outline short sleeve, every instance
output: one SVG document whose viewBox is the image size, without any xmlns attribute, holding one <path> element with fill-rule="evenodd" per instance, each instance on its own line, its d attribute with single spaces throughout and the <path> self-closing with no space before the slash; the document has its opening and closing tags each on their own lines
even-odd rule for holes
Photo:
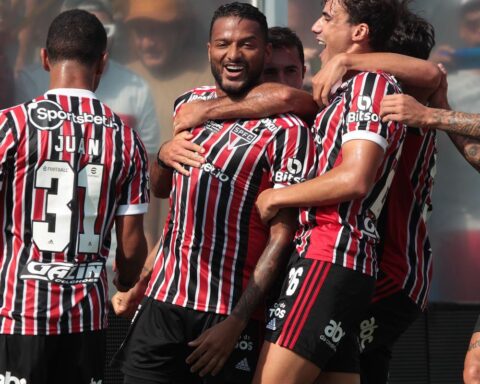
<svg viewBox="0 0 480 384">
<path fill-rule="evenodd" d="M 349 86 L 348 90 L 344 95 L 344 100 L 345 110 L 343 118 L 342 144 L 351 140 L 359 139 L 372 141 L 378 144 L 385 151 L 398 125 L 393 122 L 382 122 L 380 116 L 380 105 L 384 96 L 401 92 L 399 88 L 390 80 L 384 75 L 379 73 L 361 73 L 353 78 Z"/>
<path fill-rule="evenodd" d="M 288 116 L 283 119 L 287 126 L 279 130 L 273 140 L 268 144 L 267 151 L 270 165 L 269 172 L 269 178 L 275 188 L 279 188 L 302 182 L 308 177 L 313 166 L 315 157 L 315 145 L 310 131 L 301 120 L 294 116 Z"/>
<path fill-rule="evenodd" d="M 123 184 L 116 214 L 117 216 L 143 214 L 147 212 L 149 200 L 149 187 L 148 164 L 148 160 L 147 153 L 143 144 L 138 135 L 135 131 L 131 130 L 133 137 L 134 144 L 132 147 L 131 160 L 127 179 L 125 183 Z"/>
</svg>

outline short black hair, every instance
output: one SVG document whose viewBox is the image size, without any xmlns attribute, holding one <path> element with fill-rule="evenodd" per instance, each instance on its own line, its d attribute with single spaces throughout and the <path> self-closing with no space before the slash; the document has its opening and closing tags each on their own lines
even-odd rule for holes
<svg viewBox="0 0 480 384">
<path fill-rule="evenodd" d="M 234 3 L 225 4 L 218 7 L 213 16 L 211 21 L 209 35 L 210 39 L 212 32 L 213 26 L 216 20 L 220 18 L 227 17 L 237 17 L 241 19 L 245 19 L 257 22 L 259 25 L 265 42 L 267 42 L 268 36 L 268 26 L 267 21 L 265 16 L 259 9 L 248 3 L 232 2 Z"/>
<path fill-rule="evenodd" d="M 272 44 L 272 49 L 291 48 L 296 48 L 299 54 L 299 57 L 303 67 L 305 63 L 304 52 L 304 48 L 302 43 L 299 37 L 294 31 L 287 27 L 271 27 L 268 31 L 268 42 Z"/>
<path fill-rule="evenodd" d="M 421 59 L 427 60 L 435 44 L 435 34 L 434 27 L 426 20 L 408 9 L 409 0 L 402 2 L 402 7 L 398 23 L 388 43 L 388 51 L 410 56 Z"/>
<path fill-rule="evenodd" d="M 83 10 L 73 9 L 61 13 L 54 19 L 49 28 L 46 43 L 46 48 L 49 59 L 51 63 L 66 60 L 73 60 L 85 65 L 90 66 L 98 62 L 106 51 L 107 43 L 107 38 L 105 30 L 101 22 L 92 14 Z"/>
<path fill-rule="evenodd" d="M 349 22 L 354 25 L 364 23 L 368 25 L 369 29 L 369 39 L 370 47 L 375 51 L 385 51 L 387 43 L 397 23 L 399 9 L 397 0 L 337 0 L 343 5 L 349 16 Z"/>
</svg>

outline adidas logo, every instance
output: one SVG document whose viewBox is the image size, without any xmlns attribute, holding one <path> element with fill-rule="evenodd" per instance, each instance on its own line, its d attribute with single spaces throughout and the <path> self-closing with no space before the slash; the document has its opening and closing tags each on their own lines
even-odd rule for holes
<svg viewBox="0 0 480 384">
<path fill-rule="evenodd" d="M 268 329 L 274 331 L 277 329 L 276 322 L 276 318 L 272 318 L 272 320 L 270 320 L 270 322 L 266 325 L 266 329 Z"/>
<path fill-rule="evenodd" d="M 237 363 L 235 367 L 236 369 L 248 372 L 251 372 L 251 370 L 249 366 L 247 358 L 244 358 L 244 359 Z"/>
</svg>

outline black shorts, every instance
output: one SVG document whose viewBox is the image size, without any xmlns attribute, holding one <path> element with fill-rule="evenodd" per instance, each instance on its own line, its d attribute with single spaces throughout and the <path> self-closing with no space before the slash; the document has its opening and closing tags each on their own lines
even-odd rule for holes
<svg viewBox="0 0 480 384">
<path fill-rule="evenodd" d="M 0 335 L 0 383 L 57 384 L 84 384 L 101 383 L 104 379 L 105 349 L 106 335 L 105 331 L 96 331 L 71 334 L 46 336 L 42 335 L 34 336 L 12 335 Z"/>
<path fill-rule="evenodd" d="M 196 374 L 190 373 L 190 367 L 185 361 L 194 349 L 186 344 L 197 338 L 202 332 L 223 320 L 228 316 L 198 311 L 158 301 L 151 298 L 145 298 L 142 303 L 139 312 L 135 318 L 124 342 L 115 357 L 113 363 L 122 366 L 122 370 L 126 377 L 125 383 L 141 383 L 142 381 L 156 383 L 174 383 L 178 384 L 189 383 L 248 383 L 252 380 L 263 338 L 264 323 L 259 321 L 251 320 L 243 332 L 234 350 L 228 359 L 220 373 L 213 377 L 208 375 L 202 379 Z"/>
<path fill-rule="evenodd" d="M 402 289 L 371 304 L 360 324 L 359 338 L 361 353 L 360 357 L 361 369 L 361 376 L 362 384 L 375 383 L 387 383 L 389 374 L 389 366 L 392 355 L 393 346 L 398 339 L 418 317 L 421 313 L 420 307 L 410 299 Z"/>
<path fill-rule="evenodd" d="M 302 258 L 294 254 L 290 262 L 288 272 L 279 297 L 275 304 L 268 310 L 266 340 L 292 350 L 318 366 L 323 371 L 350 372 L 359 372 L 357 339 L 360 319 L 370 302 L 374 287 L 374 278 L 332 263 Z"/>
</svg>

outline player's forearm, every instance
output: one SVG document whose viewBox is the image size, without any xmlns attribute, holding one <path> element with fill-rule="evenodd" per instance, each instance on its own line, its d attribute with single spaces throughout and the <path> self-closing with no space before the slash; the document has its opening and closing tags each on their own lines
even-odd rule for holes
<svg viewBox="0 0 480 384">
<path fill-rule="evenodd" d="M 287 261 L 290 251 L 290 245 L 293 239 L 295 228 L 293 223 L 295 222 L 296 210 L 282 210 L 272 221 L 269 241 L 257 263 L 247 286 L 233 310 L 231 314 L 240 320 L 246 325 L 252 314 L 265 300 L 268 293 L 276 280 L 280 277 L 280 273 Z"/>
<path fill-rule="evenodd" d="M 172 186 L 173 169 L 163 166 L 159 165 L 157 159 L 158 153 L 151 162 L 150 171 L 150 187 L 152 194 L 156 197 L 164 199 L 169 197 Z"/>
<path fill-rule="evenodd" d="M 480 114 L 473 114 L 461 112 L 457 112 L 443 109 L 428 108 L 427 112 L 424 117 L 425 121 L 425 127 L 439 129 L 452 134 L 467 136 L 476 139 L 480 139 Z"/>
<path fill-rule="evenodd" d="M 448 133 L 449 137 L 457 149 L 467 162 L 479 172 L 480 172 L 480 139 L 473 139 L 465 136 Z"/>
<path fill-rule="evenodd" d="M 384 53 L 350 54 L 343 54 L 343 61 L 348 70 L 365 71 L 374 72 L 378 70 L 382 70 L 395 76 L 403 83 L 409 86 L 410 88 L 415 87 L 425 88 L 430 89 L 432 93 L 438 86 L 441 80 L 441 72 L 437 66 L 431 62 L 407 56 L 386 52 Z"/>
<path fill-rule="evenodd" d="M 276 189 L 272 195 L 271 205 L 275 208 L 299 207 L 326 206 L 357 199 L 366 196 L 374 181 L 361 175 L 354 169 L 340 165 L 324 174 L 313 179 L 284 188 Z"/>
<path fill-rule="evenodd" d="M 141 231 L 136 231 L 130 234 L 126 234 L 126 236 L 118 248 L 117 246 L 116 265 L 119 283 L 123 286 L 130 287 L 137 283 L 140 277 L 147 255 L 147 243 L 142 229 Z"/>
<path fill-rule="evenodd" d="M 208 119 L 218 119 L 255 118 L 261 118 L 282 113 L 294 113 L 307 121 L 312 121 L 318 110 L 318 108 L 311 95 L 307 92 L 280 84 L 272 83 L 264 83 L 252 89 L 247 95 L 240 99 L 235 99 L 227 97 L 223 97 L 206 101 L 205 104 L 204 116 Z"/>
</svg>

